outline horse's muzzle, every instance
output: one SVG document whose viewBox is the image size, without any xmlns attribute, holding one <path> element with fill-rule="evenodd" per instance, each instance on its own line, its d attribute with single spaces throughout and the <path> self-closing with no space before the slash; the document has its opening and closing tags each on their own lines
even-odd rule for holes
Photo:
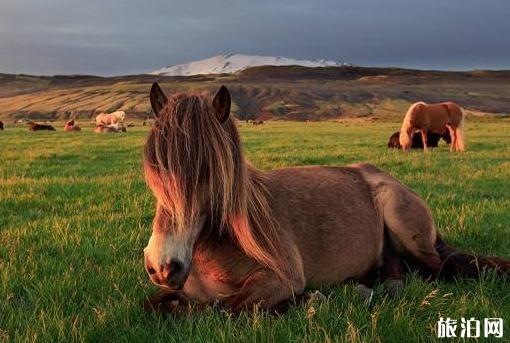
<svg viewBox="0 0 510 343">
<path fill-rule="evenodd" d="M 180 261 L 173 259 L 168 263 L 163 266 L 157 268 L 152 267 L 146 257 L 145 262 L 145 267 L 147 271 L 152 282 L 158 285 L 170 288 L 170 289 L 177 290 L 182 289 L 187 279 L 189 272 L 189 267 L 187 267 Z"/>
</svg>

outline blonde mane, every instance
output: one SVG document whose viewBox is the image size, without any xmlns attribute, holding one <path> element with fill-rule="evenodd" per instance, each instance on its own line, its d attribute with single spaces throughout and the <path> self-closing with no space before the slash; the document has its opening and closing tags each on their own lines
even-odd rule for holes
<svg viewBox="0 0 510 343">
<path fill-rule="evenodd" d="M 402 147 L 408 147 L 412 144 L 412 140 L 413 128 L 412 121 L 416 115 L 416 110 L 418 106 L 427 105 L 423 102 L 417 102 L 410 106 L 404 118 L 400 131 L 399 142 Z"/>
<path fill-rule="evenodd" d="M 277 224 L 273 218 L 267 199 L 268 195 L 264 177 L 260 171 L 248 165 L 244 159 L 239 134 L 233 119 L 229 117 L 225 122 L 221 123 L 217 119 L 212 106 L 210 96 L 202 93 L 176 94 L 171 98 L 157 117 L 148 137 L 144 151 L 144 168 L 146 180 L 159 202 L 172 218 L 175 231 L 187 230 L 191 221 L 205 211 L 221 223 L 217 229 L 226 228 L 245 253 L 263 265 L 277 273 L 282 279 L 287 280 L 291 272 L 289 264 L 282 254 L 285 250 Z"/>
</svg>

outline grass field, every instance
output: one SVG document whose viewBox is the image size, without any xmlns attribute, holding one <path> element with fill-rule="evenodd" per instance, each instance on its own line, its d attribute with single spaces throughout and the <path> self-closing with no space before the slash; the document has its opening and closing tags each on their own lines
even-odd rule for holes
<svg viewBox="0 0 510 343">
<path fill-rule="evenodd" d="M 480 281 L 435 282 L 427 283 L 412 275 L 407 278 L 404 292 L 397 299 L 389 299 L 378 286 L 372 307 L 368 309 L 355 293 L 353 283 L 322 290 L 328 300 L 294 307 L 282 317 L 259 315 L 234 317 L 215 307 L 199 315 L 175 320 L 144 313 L 140 305 L 144 296 L 154 291 L 143 268 L 143 250 L 150 236 L 154 201 L 144 183 L 141 167 L 141 150 L 147 128 L 137 127 L 125 134 L 97 135 L 88 127 L 82 133 L 48 132 L 29 133 L 25 127 L 8 127 L 0 136 L 0 342 L 65 342 L 69 341 L 262 342 L 282 341 L 309 342 L 426 342 L 436 340 L 435 325 L 439 317 L 472 318 L 499 317 L 505 319 L 505 340 L 510 341 L 510 282 L 488 272 Z M 356 162 L 370 162 L 392 174 L 418 192 L 429 203 L 443 237 L 454 245 L 467 250 L 510 257 L 510 120 L 496 122 L 468 122 L 466 135 L 469 149 L 464 154 L 451 154 L 444 145 L 430 153 L 390 151 L 386 148 L 387 137 L 398 128 L 398 124 L 353 122 L 335 123 L 304 123 L 274 122 L 257 128 L 240 123 L 247 157 L 258 167 L 266 169 L 295 165 L 327 164 L 340 165 Z"/>
</svg>

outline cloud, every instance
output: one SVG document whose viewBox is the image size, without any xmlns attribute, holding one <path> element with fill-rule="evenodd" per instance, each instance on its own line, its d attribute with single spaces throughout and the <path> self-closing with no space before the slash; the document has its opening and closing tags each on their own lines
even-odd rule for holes
<svg viewBox="0 0 510 343">
<path fill-rule="evenodd" d="M 510 39 L 507 34 L 507 15 L 510 11 L 510 2 L 503 0 L 461 0 L 414 2 L 403 0 L 377 0 L 257 1 L 221 0 L 177 1 L 155 0 L 150 1 L 126 0 L 79 1 L 59 0 L 3 0 L 0 5 L 0 71 L 44 74 L 65 73 L 121 74 L 146 71 L 163 66 L 207 57 L 224 52 L 282 55 L 299 58 L 328 58 L 357 64 L 444 68 L 510 68 Z"/>
</svg>

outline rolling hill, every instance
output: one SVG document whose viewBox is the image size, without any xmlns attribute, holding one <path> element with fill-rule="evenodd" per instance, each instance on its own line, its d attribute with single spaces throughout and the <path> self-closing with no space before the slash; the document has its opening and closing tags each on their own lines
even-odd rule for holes
<svg viewBox="0 0 510 343">
<path fill-rule="evenodd" d="M 151 83 L 157 80 L 168 93 L 190 89 L 215 90 L 223 83 L 231 90 L 234 101 L 233 112 L 241 119 L 334 120 L 343 118 L 364 117 L 383 119 L 395 119 L 401 117 L 410 103 L 420 100 L 431 102 L 450 100 L 457 102 L 475 114 L 507 115 L 510 111 L 510 71 L 482 71 L 460 72 L 427 71 L 392 68 L 368 68 L 349 66 L 338 66 L 317 68 L 301 66 L 260 66 L 241 70 L 233 74 L 182 76 L 142 75 L 107 77 L 72 75 L 58 76 L 39 76 L 0 74 L 0 118 L 7 120 L 18 118 L 49 119 L 65 119 L 75 114 L 80 118 L 89 118 L 100 112 L 122 109 L 131 117 L 144 118 L 150 114 L 148 95 Z"/>
</svg>

